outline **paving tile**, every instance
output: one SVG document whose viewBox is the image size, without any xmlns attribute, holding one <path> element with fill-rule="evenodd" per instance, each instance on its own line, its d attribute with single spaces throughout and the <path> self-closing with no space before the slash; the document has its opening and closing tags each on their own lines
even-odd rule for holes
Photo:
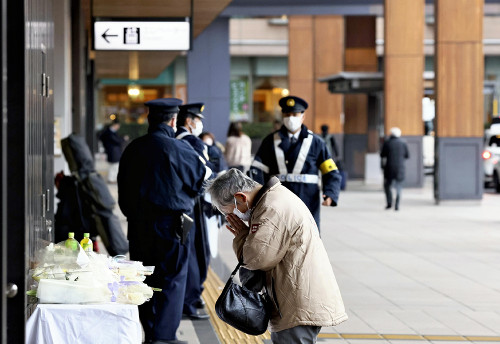
<svg viewBox="0 0 500 344">
<path fill-rule="evenodd" d="M 457 334 L 452 329 L 436 319 L 431 317 L 422 310 L 418 309 L 419 310 L 402 310 L 390 311 L 392 315 L 408 326 L 412 328 L 416 333 L 423 335 L 452 335 Z"/>
<path fill-rule="evenodd" d="M 415 334 L 416 332 L 410 327 L 396 317 L 392 314 L 386 311 L 364 310 L 356 310 L 356 315 L 376 331 L 376 333 L 385 334 Z"/>
<path fill-rule="evenodd" d="M 483 325 L 479 322 L 473 319 L 458 311 L 434 311 L 432 312 L 426 312 L 430 316 L 435 319 L 436 319 L 455 331 L 457 334 L 464 335 L 470 335 L 485 336 L 496 335 L 496 332 L 490 329 Z"/>
</svg>

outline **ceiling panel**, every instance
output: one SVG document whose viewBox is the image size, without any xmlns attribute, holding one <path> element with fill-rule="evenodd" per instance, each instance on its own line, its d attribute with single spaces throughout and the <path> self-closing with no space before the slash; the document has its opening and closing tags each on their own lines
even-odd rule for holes
<svg viewBox="0 0 500 344">
<path fill-rule="evenodd" d="M 109 0 L 94 0 L 92 8 L 94 17 L 128 17 L 137 18 L 172 17 L 189 17 L 191 12 L 191 0 Z M 96 51 L 95 56 L 96 78 L 129 78 L 129 56 L 130 52 Z M 193 0 L 193 37 L 196 38 L 218 15 L 232 0 Z M 155 78 L 181 53 L 173 52 L 157 51 L 159 52 L 138 52 L 139 78 Z"/>
</svg>

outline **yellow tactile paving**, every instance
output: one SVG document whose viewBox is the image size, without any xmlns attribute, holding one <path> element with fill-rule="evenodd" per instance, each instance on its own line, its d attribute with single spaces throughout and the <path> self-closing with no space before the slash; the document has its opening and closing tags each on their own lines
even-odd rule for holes
<svg viewBox="0 0 500 344">
<path fill-rule="evenodd" d="M 252 336 L 239 331 L 228 325 L 219 319 L 215 312 L 215 303 L 223 288 L 225 283 L 210 269 L 209 270 L 204 291 L 202 296 L 206 303 L 210 318 L 211 323 L 221 343 L 228 344 L 264 344 L 264 340 L 270 340 L 270 333 L 268 332 L 260 336 Z M 328 339 L 371 339 L 404 340 L 437 341 L 455 341 L 476 342 L 480 341 L 491 342 L 500 342 L 500 336 L 470 336 L 448 335 L 429 335 L 407 334 L 380 334 L 374 333 L 360 334 L 338 333 L 320 333 L 317 337 Z"/>
<path fill-rule="evenodd" d="M 270 339 L 270 334 L 267 332 L 260 336 L 251 336 L 237 330 L 220 320 L 215 312 L 215 303 L 225 284 L 210 268 L 209 270 L 207 279 L 204 285 L 205 288 L 202 296 L 206 303 L 206 307 L 210 315 L 210 320 L 215 331 L 221 343 L 242 344 L 264 344 L 263 340 Z"/>
</svg>

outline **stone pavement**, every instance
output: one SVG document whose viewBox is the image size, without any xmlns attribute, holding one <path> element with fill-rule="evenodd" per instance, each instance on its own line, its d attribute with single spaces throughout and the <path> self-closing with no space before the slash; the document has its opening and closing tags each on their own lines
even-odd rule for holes
<svg viewBox="0 0 500 344">
<path fill-rule="evenodd" d="M 384 210 L 385 202 L 381 186 L 369 186 L 350 180 L 345 191 L 341 193 L 339 206 L 335 208 L 322 207 L 321 220 L 321 233 L 342 293 L 350 320 L 336 327 L 322 329 L 318 343 L 341 343 L 345 342 L 361 344 L 401 343 L 446 342 L 500 342 L 500 196 L 487 189 L 482 201 L 444 201 L 435 206 L 432 194 L 432 179 L 427 179 L 424 189 L 404 189 L 400 211 Z M 221 229 L 219 240 L 219 255 L 212 263 L 212 267 L 222 281 L 226 281 L 230 271 L 237 263 L 231 248 L 231 233 Z M 200 340 L 208 330 L 207 323 L 183 321 L 179 330 L 179 338 L 194 343 L 209 344 L 213 341 Z M 110 185 L 110 189 L 116 197 L 116 185 Z M 117 209 L 118 213 L 126 229 L 126 222 Z"/>
</svg>

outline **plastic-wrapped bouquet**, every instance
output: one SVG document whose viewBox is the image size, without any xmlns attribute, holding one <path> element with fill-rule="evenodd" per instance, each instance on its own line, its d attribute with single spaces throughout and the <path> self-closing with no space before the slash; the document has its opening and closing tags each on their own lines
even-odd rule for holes
<svg viewBox="0 0 500 344">
<path fill-rule="evenodd" d="M 144 267 L 141 262 L 125 260 L 123 256 L 112 258 L 108 256 L 91 252 L 84 252 L 79 244 L 76 250 L 66 247 L 63 242 L 56 244 L 50 244 L 40 253 L 38 266 L 29 272 L 37 285 L 36 294 L 41 303 L 89 303 L 114 302 L 133 304 L 139 305 L 149 300 L 153 294 L 152 288 L 143 283 L 145 277 L 153 272 L 154 267 Z M 33 296 L 34 290 L 27 293 Z"/>
</svg>

